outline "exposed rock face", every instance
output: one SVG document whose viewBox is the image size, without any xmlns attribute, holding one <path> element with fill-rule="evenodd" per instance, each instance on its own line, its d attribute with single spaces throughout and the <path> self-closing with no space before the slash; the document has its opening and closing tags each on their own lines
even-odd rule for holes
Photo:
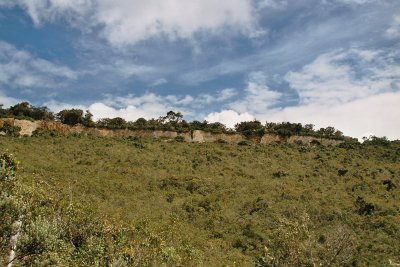
<svg viewBox="0 0 400 267">
<path fill-rule="evenodd" d="M 14 122 L 15 120 L 11 118 L 1 118 L 0 121 L 0 128 L 1 128 L 6 124 L 8 124 L 14 126 Z"/>
<path fill-rule="evenodd" d="M 38 128 L 39 124 L 37 121 L 33 121 L 23 120 L 14 120 L 14 126 L 19 127 L 21 128 L 20 133 L 20 135 L 31 136 L 34 131 Z"/>
<path fill-rule="evenodd" d="M 65 134 L 70 133 L 70 129 L 71 127 L 58 122 L 50 121 L 40 121 L 40 125 L 39 125 L 38 129 L 42 130 L 53 131 L 60 132 L 58 133 Z"/>
<path fill-rule="evenodd" d="M 286 140 L 277 135 L 268 134 L 264 134 L 262 138 L 261 139 L 260 143 L 263 144 L 269 144 L 275 142 L 283 142 Z"/>
<path fill-rule="evenodd" d="M 310 145 L 313 141 L 316 141 L 323 145 L 331 145 L 335 146 L 338 145 L 344 141 L 340 140 L 328 139 L 323 138 L 319 138 L 311 136 L 292 136 L 288 138 L 283 138 L 277 135 L 269 134 L 265 134 L 261 139 L 260 143 L 265 144 L 269 144 L 275 142 L 282 142 L 293 143 L 300 142 L 306 145 Z"/>
<path fill-rule="evenodd" d="M 239 134 L 231 134 L 215 133 L 207 132 L 199 130 L 194 130 L 192 136 L 192 142 L 215 142 L 219 140 L 223 140 L 230 143 L 237 143 L 245 139 L 243 136 Z"/>
<path fill-rule="evenodd" d="M 13 126 L 17 126 L 21 128 L 20 134 L 23 135 L 31 136 L 35 130 L 42 130 L 55 131 L 61 134 L 69 134 L 76 133 L 95 136 L 106 137 L 143 137 L 161 139 L 172 140 L 178 136 L 182 136 L 186 142 L 214 142 L 221 140 L 231 143 L 236 143 L 245 140 L 244 136 L 237 134 L 214 133 L 197 130 L 185 133 L 179 133 L 172 131 L 163 131 L 157 130 L 153 131 L 149 130 L 138 130 L 118 129 L 114 130 L 110 129 L 92 128 L 87 128 L 81 125 L 69 126 L 58 122 L 50 121 L 38 121 L 18 120 L 9 118 L 0 119 L 0 129 L 6 123 L 7 123 Z M 292 136 L 289 138 L 283 138 L 277 135 L 269 134 L 265 134 L 261 139 L 253 140 L 255 143 L 268 144 L 275 142 L 281 142 L 294 143 L 300 141 L 304 144 L 310 145 L 313 141 L 317 141 L 323 145 L 337 145 L 343 142 L 339 140 L 323 139 L 310 136 Z"/>
</svg>

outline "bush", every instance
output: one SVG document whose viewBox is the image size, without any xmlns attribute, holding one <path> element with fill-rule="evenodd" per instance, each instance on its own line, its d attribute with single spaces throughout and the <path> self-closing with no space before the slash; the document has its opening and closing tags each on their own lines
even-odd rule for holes
<svg viewBox="0 0 400 267">
<path fill-rule="evenodd" d="M 82 124 L 84 120 L 83 114 L 83 110 L 77 109 L 71 109 L 67 110 L 63 110 L 56 114 L 57 119 L 62 123 L 64 124 L 71 125 Z"/>
<path fill-rule="evenodd" d="M 390 146 L 391 142 L 386 138 L 388 137 L 381 137 L 371 136 L 367 138 L 365 137 L 362 139 L 364 140 L 363 145 L 371 145 L 382 146 L 386 147 Z"/>
<path fill-rule="evenodd" d="M 173 139 L 177 142 L 184 142 L 185 140 L 184 136 L 177 136 Z"/>
<path fill-rule="evenodd" d="M 375 205 L 364 200 L 365 199 L 361 197 L 357 197 L 356 202 L 356 204 L 358 208 L 358 213 L 361 215 L 370 215 L 374 213 L 375 209 Z"/>
<path fill-rule="evenodd" d="M 239 144 L 237 145 L 242 146 L 249 146 L 250 145 L 248 141 L 244 140 L 241 141 L 237 143 Z"/>
<path fill-rule="evenodd" d="M 353 138 L 348 138 L 350 139 L 345 139 L 345 141 L 340 144 L 339 145 L 340 148 L 349 149 L 356 149 L 360 147 L 361 145 L 358 141 L 357 139 Z"/>
<path fill-rule="evenodd" d="M 338 175 L 341 176 L 345 176 L 347 174 L 348 170 L 346 169 L 339 169 L 338 171 Z"/>
<path fill-rule="evenodd" d="M 4 132 L 6 136 L 18 137 L 20 134 L 21 128 L 17 126 L 14 126 L 7 122 L 3 125 L 4 126 L 0 128 L 0 132 Z"/>
<path fill-rule="evenodd" d="M 256 120 L 252 121 L 241 122 L 235 125 L 235 128 L 236 132 L 240 133 L 243 135 L 248 139 L 254 136 L 259 136 L 259 137 L 263 136 L 265 132 L 264 128 L 260 122 Z"/>
</svg>

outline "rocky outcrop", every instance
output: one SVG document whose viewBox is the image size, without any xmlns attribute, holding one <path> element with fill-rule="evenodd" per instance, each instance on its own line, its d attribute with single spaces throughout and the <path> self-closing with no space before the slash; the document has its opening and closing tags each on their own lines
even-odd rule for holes
<svg viewBox="0 0 400 267">
<path fill-rule="evenodd" d="M 15 119 L 11 118 L 1 118 L 0 121 L 0 128 L 1 128 L 6 124 L 13 126 L 14 126 L 14 123 Z"/>
<path fill-rule="evenodd" d="M 231 143 L 237 143 L 245 139 L 243 136 L 239 134 L 233 134 L 215 133 L 207 132 L 199 130 L 194 130 L 192 134 L 192 142 L 215 142 L 219 140 L 222 140 Z"/>
<path fill-rule="evenodd" d="M 20 135 L 24 135 L 31 136 L 35 130 L 54 131 L 61 134 L 82 134 L 103 137 L 140 137 L 161 139 L 168 140 L 172 140 L 181 135 L 186 142 L 216 142 L 221 140 L 230 143 L 237 143 L 246 139 L 241 134 L 233 133 L 214 133 L 197 130 L 192 131 L 192 132 L 180 133 L 174 131 L 148 130 L 109 129 L 93 128 L 88 128 L 81 125 L 70 126 L 54 121 L 33 121 L 5 118 L 0 120 L 0 129 L 6 123 L 11 125 L 21 127 Z M 283 138 L 277 135 L 270 134 L 266 134 L 259 138 L 250 141 L 257 143 L 266 144 L 270 144 L 274 142 L 280 142 L 293 143 L 300 142 L 309 146 L 313 141 L 317 141 L 323 145 L 337 145 L 343 142 L 339 140 L 325 139 L 309 136 L 292 136 L 288 138 Z"/>
<path fill-rule="evenodd" d="M 276 135 L 266 134 L 264 134 L 261 139 L 260 143 L 263 144 L 269 144 L 275 142 L 285 142 L 285 139 L 280 137 L 281 136 Z"/>
<path fill-rule="evenodd" d="M 38 128 L 39 124 L 37 121 L 19 120 L 14 120 L 14 126 L 19 127 L 21 128 L 20 133 L 20 135 L 27 136 L 31 136 L 34 131 Z"/>
<path fill-rule="evenodd" d="M 336 140 L 332 139 L 321 138 L 310 136 L 292 136 L 288 138 L 284 138 L 277 135 L 269 134 L 265 134 L 261 139 L 260 143 L 264 144 L 268 144 L 276 142 L 282 142 L 289 143 L 291 144 L 300 142 L 301 143 L 307 145 L 311 145 L 313 142 L 328 146 L 328 145 L 332 145 L 334 146 L 338 145 L 344 141 L 340 140 Z"/>
</svg>

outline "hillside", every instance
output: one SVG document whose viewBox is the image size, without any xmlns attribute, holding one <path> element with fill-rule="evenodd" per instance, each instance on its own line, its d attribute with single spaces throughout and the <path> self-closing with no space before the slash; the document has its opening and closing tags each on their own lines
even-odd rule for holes
<svg viewBox="0 0 400 267">
<path fill-rule="evenodd" d="M 57 231 L 40 231 L 25 220 L 25 249 L 37 245 L 29 236 L 39 231 L 45 237 L 49 235 L 54 245 L 31 250 L 31 254 L 16 260 L 14 265 L 37 264 L 51 257 L 53 265 L 68 265 L 165 266 L 293 266 L 318 264 L 338 266 L 389 266 L 400 262 L 400 144 L 396 142 L 366 142 L 362 144 L 346 142 L 338 146 L 309 146 L 283 143 L 261 144 L 244 143 L 240 145 L 221 142 L 191 143 L 135 137 L 108 138 L 80 135 L 51 136 L 44 133 L 31 137 L 0 137 L 0 152 L 12 153 L 21 163 L 17 172 L 18 188 L 16 194 L 24 195 L 25 217 L 59 227 Z M 79 232 L 80 241 L 71 240 L 70 231 Z M 108 244 L 113 240 L 119 240 L 117 245 Z"/>
</svg>

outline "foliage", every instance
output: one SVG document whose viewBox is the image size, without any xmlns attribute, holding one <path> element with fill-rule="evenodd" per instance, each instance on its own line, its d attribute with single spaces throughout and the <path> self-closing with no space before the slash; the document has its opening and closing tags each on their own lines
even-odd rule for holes
<svg viewBox="0 0 400 267">
<path fill-rule="evenodd" d="M 15 183 L 15 171 L 17 170 L 18 164 L 13 155 L 8 153 L 4 153 L 0 155 L 0 256 L 0 264 L 5 265 L 2 262 L 2 257 L 8 254 L 8 251 L 10 239 L 13 233 L 13 224 L 17 219 L 19 215 L 18 210 L 18 202 L 16 198 L 12 195 L 14 191 Z"/>
<path fill-rule="evenodd" d="M 21 102 L 7 109 L 3 109 L 0 105 L 0 117 L 10 117 L 22 119 L 44 120 L 54 120 L 54 116 L 53 113 L 49 111 L 47 107 L 37 107 L 33 106 L 27 102 Z"/>
<path fill-rule="evenodd" d="M 123 118 L 117 117 L 116 118 L 110 119 L 106 118 L 98 120 L 95 125 L 100 128 L 117 129 L 124 129 L 128 127 L 127 123 Z"/>
<path fill-rule="evenodd" d="M 15 126 L 8 122 L 5 122 L 3 126 L 1 127 L 0 128 L 0 132 L 2 132 L 6 135 L 14 137 L 18 137 L 20 132 L 21 128 L 17 126 Z"/>
<path fill-rule="evenodd" d="M 278 228 L 274 233 L 268 245 L 264 247 L 264 252 L 257 265 L 260 266 L 348 266 L 353 265 L 355 256 L 356 248 L 354 233 L 345 226 L 341 225 L 337 225 L 318 237 L 315 232 L 313 224 L 308 214 L 302 214 L 298 220 L 291 221 L 286 219 L 281 219 Z"/>
<path fill-rule="evenodd" d="M 4 110 L 0 104 L 0 117 L 9 117 L 21 119 L 42 120 L 57 120 L 64 124 L 71 125 L 81 124 L 87 127 L 96 127 L 110 129 L 150 130 L 157 130 L 183 132 L 190 132 L 196 130 L 200 130 L 215 133 L 239 133 L 250 139 L 253 138 L 258 139 L 264 135 L 264 133 L 275 134 L 285 138 L 295 135 L 313 136 L 315 137 L 345 140 L 342 132 L 332 127 L 321 128 L 315 131 L 313 124 L 307 124 L 284 122 L 279 123 L 267 122 L 264 127 L 258 120 L 241 122 L 235 125 L 234 129 L 230 129 L 220 122 L 215 122 L 211 123 L 206 121 L 201 122 L 197 121 L 188 122 L 183 119 L 183 113 L 172 111 L 167 112 L 165 116 L 161 116 L 157 119 L 150 119 L 140 118 L 135 121 L 127 121 L 120 117 L 112 118 L 105 118 L 101 119 L 96 122 L 93 121 L 93 115 L 88 110 L 85 112 L 79 109 L 68 109 L 60 111 L 56 116 L 45 107 L 35 107 L 27 102 L 23 102 Z M 375 144 L 377 140 L 372 140 Z"/>
<path fill-rule="evenodd" d="M 83 111 L 79 109 L 70 109 L 68 110 L 63 110 L 56 114 L 56 118 L 62 123 L 64 124 L 71 125 L 81 124 L 83 121 Z"/>
<path fill-rule="evenodd" d="M 12 229 L 10 225 L 20 214 L 24 215 L 21 237 L 20 255 L 27 255 L 15 265 L 34 265 L 38 262 L 66 266 L 120 265 L 213 266 L 227 265 L 248 266 L 284 265 L 293 262 L 305 265 L 341 266 L 345 265 L 372 266 L 400 262 L 400 227 L 398 223 L 400 171 L 396 153 L 400 148 L 400 143 L 392 142 L 388 146 L 358 145 L 352 148 L 316 146 L 308 147 L 287 144 L 239 146 L 231 144 L 166 142 L 143 138 L 104 138 L 84 136 L 52 136 L 39 135 L 33 138 L 0 138 L 0 147 L 8 149 L 22 160 L 23 167 L 18 172 L 18 185 L 0 207 L 6 216 L 1 216 L 4 250 Z"/>
<path fill-rule="evenodd" d="M 363 144 L 365 145 L 386 146 L 390 146 L 390 142 L 391 143 L 386 137 L 368 136 L 370 137 L 364 137 L 363 140 L 364 141 Z"/>
<path fill-rule="evenodd" d="M 325 128 L 320 128 L 319 130 L 315 130 L 313 124 L 305 124 L 304 126 L 300 123 L 295 123 L 285 122 L 279 123 L 267 122 L 265 128 L 266 132 L 280 135 L 282 137 L 287 138 L 293 135 L 313 136 L 322 138 L 326 138 L 342 140 L 344 139 L 343 133 L 335 128 L 330 126 Z"/>
<path fill-rule="evenodd" d="M 235 128 L 236 132 L 243 134 L 246 138 L 249 138 L 253 136 L 259 136 L 259 137 L 263 136 L 265 131 L 264 128 L 260 122 L 256 120 L 252 121 L 249 121 L 241 122 L 235 125 Z"/>
<path fill-rule="evenodd" d="M 185 140 L 184 136 L 176 136 L 174 139 L 175 141 L 180 142 L 184 142 Z"/>
</svg>

